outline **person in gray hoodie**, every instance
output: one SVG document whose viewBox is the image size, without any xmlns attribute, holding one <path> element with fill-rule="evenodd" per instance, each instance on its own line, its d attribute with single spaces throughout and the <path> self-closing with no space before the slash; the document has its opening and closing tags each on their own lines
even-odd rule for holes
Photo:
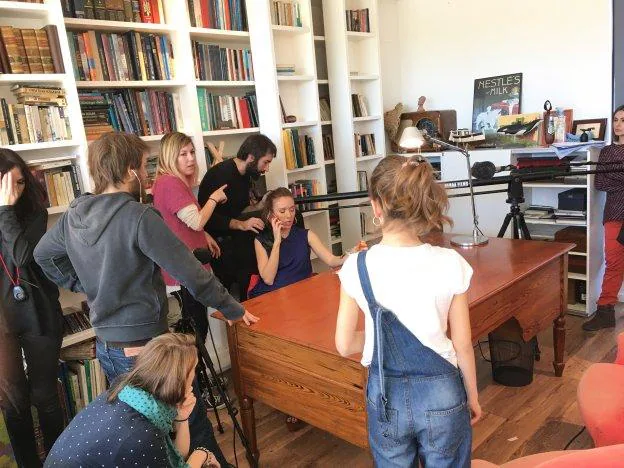
<svg viewBox="0 0 624 468">
<path fill-rule="evenodd" d="M 248 325 L 258 320 L 233 298 L 210 271 L 206 271 L 188 248 L 172 233 L 154 208 L 143 204 L 148 148 L 140 138 L 132 134 L 113 132 L 102 136 L 89 146 L 89 170 L 95 185 L 95 194 L 86 194 L 74 200 L 55 226 L 45 234 L 35 249 L 34 258 L 48 278 L 61 287 L 86 294 L 90 309 L 90 320 L 96 334 L 96 355 L 110 383 L 121 374 L 130 370 L 137 354 L 150 339 L 168 331 L 167 317 L 168 302 L 161 268 L 168 272 L 190 291 L 201 304 L 219 309 L 230 322 L 241 319 Z M 205 446 L 215 454 L 222 466 L 228 466 L 217 444 L 200 395 L 196 394 L 198 403 L 190 417 L 191 447 Z"/>
</svg>

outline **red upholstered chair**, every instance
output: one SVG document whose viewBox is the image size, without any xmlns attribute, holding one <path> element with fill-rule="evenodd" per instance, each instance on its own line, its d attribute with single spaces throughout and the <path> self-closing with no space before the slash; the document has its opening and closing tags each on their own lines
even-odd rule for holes
<svg viewBox="0 0 624 468">
<path fill-rule="evenodd" d="M 611 446 L 585 450 L 553 451 L 531 455 L 510 461 L 501 465 L 497 465 L 483 460 L 473 460 L 471 464 L 471 468 L 580 468 L 611 468 L 624 466 L 624 445 L 614 445 Z"/>
<path fill-rule="evenodd" d="M 615 363 L 597 363 L 590 366 L 581 377 L 577 391 L 577 399 L 582 418 L 596 446 L 600 447 L 624 443 L 624 333 L 620 333 L 618 337 L 618 349 Z"/>
</svg>

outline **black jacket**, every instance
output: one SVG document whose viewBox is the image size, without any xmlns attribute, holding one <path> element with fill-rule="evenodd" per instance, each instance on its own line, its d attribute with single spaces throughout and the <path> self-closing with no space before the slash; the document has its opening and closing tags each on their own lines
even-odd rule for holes
<svg viewBox="0 0 624 468">
<path fill-rule="evenodd" d="M 24 333 L 57 337 L 62 336 L 62 313 L 59 301 L 59 292 L 57 287 L 47 279 L 33 257 L 33 250 L 46 231 L 48 213 L 42 208 L 22 222 L 18 221 L 14 206 L 0 206 L 0 232 L 1 240 L 0 251 L 5 264 L 11 276 L 15 279 L 16 268 L 20 268 L 21 285 L 28 294 L 28 300 L 21 302 L 16 302 L 13 296 L 13 285 L 4 266 L 0 263 L 0 331 L 19 334 Z"/>
</svg>

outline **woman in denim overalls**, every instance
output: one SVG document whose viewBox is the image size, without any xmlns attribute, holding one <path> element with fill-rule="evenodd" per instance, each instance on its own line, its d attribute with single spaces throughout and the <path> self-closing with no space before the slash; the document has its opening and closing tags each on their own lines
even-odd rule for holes
<svg viewBox="0 0 624 468">
<path fill-rule="evenodd" d="M 367 406 L 369 442 L 376 467 L 418 466 L 419 459 L 425 468 L 469 468 L 472 437 L 471 426 L 482 416 L 477 394 L 475 366 L 466 293 L 473 270 L 456 251 L 424 244 L 419 237 L 451 220 L 443 214 L 449 204 L 444 189 L 436 183 L 431 165 L 418 157 L 408 159 L 390 155 L 380 162 L 371 176 L 371 198 L 375 224 L 381 227 L 383 237 L 380 244 L 347 259 L 340 273 L 342 287 L 336 332 L 336 347 L 343 356 L 362 352 L 362 364 L 368 365 Z M 359 309 L 365 311 L 365 331 L 357 331 Z M 452 339 L 448 338 L 447 329 L 449 325 Z"/>
</svg>

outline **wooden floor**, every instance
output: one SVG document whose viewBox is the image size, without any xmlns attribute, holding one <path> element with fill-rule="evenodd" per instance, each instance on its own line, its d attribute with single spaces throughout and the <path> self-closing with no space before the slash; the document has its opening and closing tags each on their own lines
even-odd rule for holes
<svg viewBox="0 0 624 468">
<path fill-rule="evenodd" d="M 490 365 L 476 352 L 480 399 L 484 414 L 483 418 L 473 429 L 473 458 L 480 458 L 496 463 L 502 463 L 520 456 L 551 450 L 561 450 L 583 427 L 576 401 L 576 391 L 579 379 L 586 368 L 594 362 L 610 362 L 615 358 L 615 333 L 612 329 L 592 334 L 581 331 L 581 318 L 568 315 L 566 327 L 566 367 L 562 378 L 555 377 L 552 366 L 553 354 L 551 329 L 538 336 L 542 359 L 535 363 L 534 381 L 529 386 L 518 388 L 505 387 L 492 382 Z M 284 415 L 260 403 L 256 403 L 257 430 L 261 467 L 347 466 L 351 468 L 373 466 L 368 452 L 310 426 L 293 433 L 287 431 Z M 226 457 L 234 464 L 231 421 L 222 409 L 221 416 L 225 423 L 225 434 L 217 434 L 217 438 Z M 579 449 L 592 447 L 592 442 L 585 430 L 569 448 Z M 248 467 L 240 440 L 235 443 L 239 466 Z"/>
</svg>

